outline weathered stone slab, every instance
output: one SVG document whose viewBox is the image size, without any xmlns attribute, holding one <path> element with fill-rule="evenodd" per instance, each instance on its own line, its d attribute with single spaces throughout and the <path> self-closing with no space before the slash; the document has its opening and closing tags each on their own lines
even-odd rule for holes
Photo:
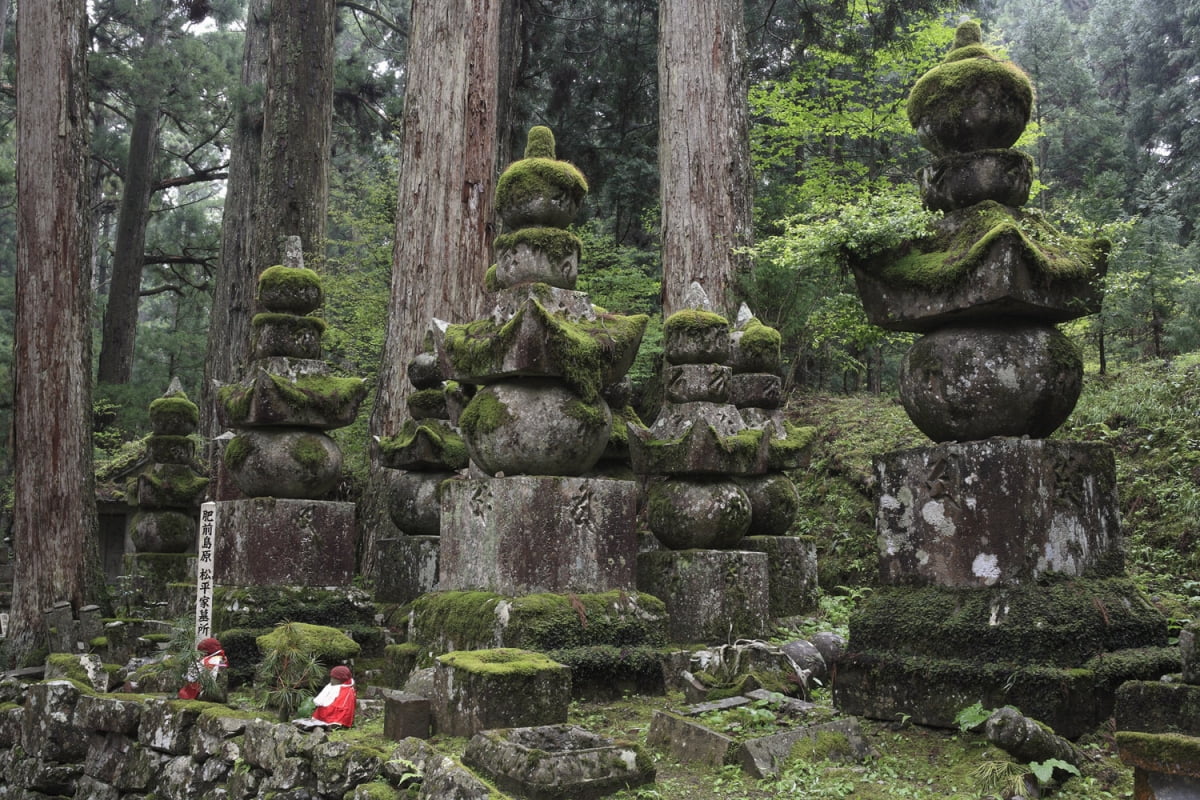
<svg viewBox="0 0 1200 800">
<path fill-rule="evenodd" d="M 420 696 L 397 691 L 385 691 L 384 696 L 385 709 L 384 726 L 384 735 L 388 738 L 398 741 L 411 737 L 426 739 L 430 735 L 432 716 L 430 700 Z"/>
<path fill-rule="evenodd" d="M 738 761 L 746 772 L 757 778 L 765 778 L 777 776 L 781 767 L 789 758 L 797 744 L 806 740 L 822 740 L 822 754 L 834 760 L 848 760 L 861 761 L 870 755 L 871 750 L 856 719 L 841 719 L 747 740 L 741 746 L 738 752 Z"/>
<path fill-rule="evenodd" d="M 291 584 L 313 586 L 349 586 L 354 576 L 355 507 L 353 503 L 263 497 L 217 503 L 217 528 L 215 562 L 216 582 L 221 585 L 247 586 Z"/>
<path fill-rule="evenodd" d="M 768 557 L 769 603 L 771 618 L 777 618 L 800 614 L 815 607 L 818 589 L 816 548 L 812 540 L 789 536 L 746 536 L 738 545 L 741 550 L 765 553 Z"/>
<path fill-rule="evenodd" d="M 26 693 L 25 710 L 22 721 L 21 747 L 27 753 L 35 753 L 45 760 L 64 762 L 82 761 L 87 751 L 87 741 L 72 724 L 75 708 L 82 692 L 68 680 L 51 680 L 31 685 Z"/>
<path fill-rule="evenodd" d="M 1200 785 L 1200 738 L 1171 733 L 1156 734 L 1141 732 L 1118 731 L 1116 736 L 1120 757 L 1123 762 L 1147 773 L 1145 782 L 1153 784 L 1196 787 Z M 1172 800 L 1176 798 L 1193 798 L 1196 794 L 1161 794 L 1155 791 L 1144 796 L 1151 799 Z M 1158 781 L 1153 779 L 1169 777 L 1188 780 Z M 1135 790 L 1135 798 L 1142 797 Z"/>
<path fill-rule="evenodd" d="M 741 695 L 718 700 L 700 703 L 689 706 L 681 712 L 682 715 L 691 717 L 710 712 L 725 710 L 749 704 L 752 700 L 748 697 Z"/>
<path fill-rule="evenodd" d="M 687 718 L 664 711 L 655 711 L 647 736 L 647 745 L 664 751 L 677 760 L 719 766 L 731 762 L 737 750 L 737 743 L 734 739 Z"/>
<path fill-rule="evenodd" d="M 421 786 L 417 800 L 443 800 L 449 798 L 456 800 L 492 800 L 497 794 L 484 783 L 451 758 L 439 752 L 422 740 L 410 738 L 399 743 L 393 753 L 393 760 L 384 765 L 384 774 L 397 783 L 399 776 L 396 771 L 405 769 L 400 760 L 411 762 L 424 777 Z"/>
<path fill-rule="evenodd" d="M 118 733 L 128 735 L 136 734 L 144 705 L 139 698 L 123 699 L 117 696 L 82 695 L 76 705 L 74 723 L 80 729 Z"/>
<path fill-rule="evenodd" d="M 730 367 L 718 364 L 706 363 L 702 364 L 686 364 L 666 365 L 663 374 L 664 393 L 667 401 L 671 403 L 707 402 L 724 404 L 730 402 L 729 395 L 732 372 Z"/>
<path fill-rule="evenodd" d="M 406 603 L 421 595 L 435 590 L 438 581 L 439 565 L 440 536 L 401 536 L 401 537 L 378 540 L 377 573 L 374 589 L 374 596 L 377 602 Z"/>
<path fill-rule="evenodd" d="M 890 453 L 875 460 L 879 490 L 876 524 L 879 538 L 881 579 L 892 584 L 922 583 L 967 587 L 1013 586 L 1033 581 L 1047 572 L 1076 577 L 1087 575 L 1118 575 L 1123 570 L 1114 463 L 1111 449 L 1101 444 L 1008 438 L 996 438 L 983 441 L 945 444 Z"/>
<path fill-rule="evenodd" d="M 634 588 L 637 541 L 635 527 L 637 488 L 633 482 L 600 479 L 520 476 L 448 483 L 443 494 L 439 588 L 443 590 L 482 589 L 510 595 L 544 592 L 596 592 Z"/>
<path fill-rule="evenodd" d="M 663 551 L 641 553 L 638 557 L 638 589 L 663 599 L 668 611 L 670 639 L 677 642 L 723 642 L 738 638 L 761 638 L 765 633 L 770 611 L 768 558 L 765 554 L 742 551 L 693 550 Z"/>
<path fill-rule="evenodd" d="M 571 725 L 551 725 L 479 732 L 471 739 L 463 756 L 464 763 L 483 772 L 495 780 L 500 788 L 534 800 L 595 800 L 624 788 L 630 788 L 653 782 L 655 775 L 654 766 L 635 744 L 617 742 Z"/>
<path fill-rule="evenodd" d="M 1116 694 L 1116 709 L 1115 714 L 1119 730 L 1159 733 L 1176 733 L 1200 738 L 1200 686 L 1147 680 L 1143 681 L 1129 681 L 1121 685 Z"/>
<path fill-rule="evenodd" d="M 570 669 L 538 653 L 511 648 L 446 653 L 436 659 L 432 703 L 436 733 L 454 736 L 471 736 L 481 730 L 510 727 L 528 727 L 566 722 L 571 693 Z"/>
</svg>

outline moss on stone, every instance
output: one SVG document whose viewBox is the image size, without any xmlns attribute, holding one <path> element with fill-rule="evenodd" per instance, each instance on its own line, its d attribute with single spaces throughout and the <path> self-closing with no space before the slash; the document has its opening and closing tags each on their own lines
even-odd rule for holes
<svg viewBox="0 0 1200 800">
<path fill-rule="evenodd" d="M 324 469 L 328 463 L 330 456 L 328 451 L 322 444 L 319 434 L 311 434 L 303 436 L 298 436 L 293 439 L 289 448 L 289 454 L 294 461 L 305 469 L 312 471 L 319 471 Z"/>
<path fill-rule="evenodd" d="M 414 420 L 407 420 L 402 427 L 400 432 L 394 436 L 381 439 L 378 446 L 385 460 L 398 457 L 400 453 L 421 447 L 427 450 L 431 460 L 437 460 L 448 469 L 457 470 L 467 466 L 468 458 L 467 449 L 461 437 L 446 423 L 436 420 L 423 421 L 419 423 Z"/>
<path fill-rule="evenodd" d="M 223 458 L 226 468 L 232 471 L 238 470 L 255 451 L 255 447 L 250 437 L 239 435 L 229 441 L 223 452 Z"/>
<path fill-rule="evenodd" d="M 186 506 L 205 490 L 209 482 L 208 478 L 195 472 L 188 465 L 178 464 L 160 464 L 154 469 L 141 473 L 140 479 L 150 486 L 160 504 Z"/>
<path fill-rule="evenodd" d="M 408 396 L 407 403 L 410 413 L 417 418 L 437 418 L 442 416 L 446 410 L 445 395 L 441 387 L 415 391 Z"/>
<path fill-rule="evenodd" d="M 460 415 L 459 426 L 468 436 L 486 435 L 495 431 L 514 418 L 505 404 L 491 392 L 483 391 L 477 393 Z"/>
<path fill-rule="evenodd" d="M 437 660 L 444 665 L 473 674 L 497 676 L 530 676 L 549 671 L 559 671 L 567 668 L 542 653 L 514 648 L 499 648 L 495 649 L 464 651 L 455 651 L 439 656 Z"/>
<path fill-rule="evenodd" d="M 322 283 L 320 276 L 313 270 L 306 268 L 289 267 L 284 265 L 276 265 L 266 269 L 260 274 L 257 285 L 260 293 L 265 289 L 285 292 L 290 294 L 313 288 L 320 290 Z"/>
<path fill-rule="evenodd" d="M 690 336 L 707 333 L 712 330 L 729 330 L 730 322 L 723 316 L 714 312 L 692 309 L 685 309 L 676 312 L 668 317 L 664 324 L 664 333 L 668 335 L 679 334 Z"/>
<path fill-rule="evenodd" d="M 1033 99 L 1033 88 L 1028 76 L 1011 62 L 999 58 L 986 52 L 974 57 L 949 60 L 929 71 L 917 81 L 910 93 L 907 105 L 908 120 L 916 128 L 920 121 L 931 115 L 943 119 L 954 119 L 962 116 L 969 102 L 973 102 L 972 88 L 990 84 L 996 94 L 1007 94 L 1014 98 L 1024 110 L 1024 115 L 1027 122 Z"/>
<path fill-rule="evenodd" d="M 588 190 L 588 184 L 582 173 L 573 165 L 567 162 L 545 157 L 531 157 L 515 162 L 508 167 L 497 182 L 495 204 L 499 210 L 521 207 L 542 197 L 561 195 L 567 195 L 577 203 L 582 201 Z"/>
<path fill-rule="evenodd" d="M 548 227 L 527 227 L 497 236 L 494 241 L 494 247 L 497 253 L 504 251 L 513 250 L 522 245 L 526 246 L 535 251 L 542 253 L 552 262 L 561 262 L 573 256 L 578 257 L 582 249 L 582 243 L 578 236 L 567 230 Z"/>
<path fill-rule="evenodd" d="M 782 337 L 778 330 L 764 324 L 756 318 L 752 318 L 743 328 L 738 344 L 742 362 L 760 367 L 765 371 L 777 369 L 781 359 L 781 351 Z"/>
<path fill-rule="evenodd" d="M 982 43 L 982 30 L 978 21 L 972 20 L 965 20 L 956 28 L 953 48 L 957 49 L 968 46 Z"/>
<path fill-rule="evenodd" d="M 493 264 L 485 271 L 484 282 L 484 287 L 485 291 L 493 293 L 498 291 L 503 288 L 500 284 L 498 278 L 498 265 Z"/>
<path fill-rule="evenodd" d="M 837 760 L 848 760 L 854 758 L 854 750 L 848 737 L 844 733 L 835 731 L 820 731 L 815 736 L 802 738 L 794 744 L 790 752 L 790 758 L 810 762 Z"/>
<path fill-rule="evenodd" d="M 360 784 L 354 788 L 354 799 L 359 800 L 399 800 L 410 795 L 395 788 L 386 781 L 378 780 L 367 783 Z"/>
<path fill-rule="evenodd" d="M 801 465 L 808 451 L 816 440 L 817 430 L 816 426 L 799 426 L 784 420 L 785 436 L 781 438 L 771 437 L 768 442 L 768 468 L 773 469 L 791 469 Z"/>
<path fill-rule="evenodd" d="M 313 330 L 318 335 L 323 334 L 327 327 L 325 321 L 318 317 L 281 313 L 261 313 L 255 315 L 252 321 L 252 326 L 256 329 L 270 325 L 301 331 Z"/>
<path fill-rule="evenodd" d="M 184 393 L 175 393 L 169 396 L 157 398 L 149 403 L 149 415 L 151 422 L 155 427 L 166 426 L 176 430 L 185 427 L 193 428 L 198 424 L 199 418 L 198 406 L 189 400 Z"/>
<path fill-rule="evenodd" d="M 1003 237 L 1013 237 L 1030 263 L 1053 281 L 1088 278 L 1109 248 L 1107 240 L 1092 240 L 1065 236 L 1034 211 L 1009 208 L 993 201 L 985 202 L 948 215 L 936 224 L 931 237 L 913 243 L 907 253 L 895 259 L 879 259 L 863 266 L 875 271 L 885 282 L 937 290 L 949 288 L 965 278 L 987 255 L 991 246 Z"/>
<path fill-rule="evenodd" d="M 350 407 L 356 408 L 365 396 L 369 387 L 361 378 L 324 375 L 309 375 L 292 378 L 287 376 L 271 374 L 270 378 L 276 395 L 281 399 L 298 415 L 314 412 L 321 416 L 333 419 L 342 418 Z M 256 389 L 253 385 L 233 384 L 221 387 L 218 397 L 224 408 L 228 419 L 235 423 L 245 421 L 249 415 Z"/>
<path fill-rule="evenodd" d="M 61 677 L 85 685 L 90 685 L 90 679 L 78 657 L 67 653 L 51 653 L 46 660 L 47 667 L 60 673 Z"/>
<path fill-rule="evenodd" d="M 602 428 L 610 423 L 611 417 L 605 413 L 605 408 L 601 404 L 602 400 L 595 403 L 587 403 L 580 400 L 571 400 L 564 405 L 563 412 L 566 416 L 576 420 L 583 424 L 585 428 L 590 429 Z"/>
<path fill-rule="evenodd" d="M 1116 738 L 1123 760 L 1130 761 L 1142 768 L 1157 772 L 1178 773 L 1186 765 L 1194 765 L 1200 763 L 1200 738 L 1176 733 L 1152 733 L 1129 731 L 1117 731 Z"/>
<path fill-rule="evenodd" d="M 947 62 L 957 61 L 972 58 L 996 58 L 990 49 L 981 44 L 972 44 L 953 49 L 944 60 Z"/>
<path fill-rule="evenodd" d="M 548 126 L 534 126 L 528 131 L 526 146 L 523 154 L 525 158 L 547 158 L 552 159 L 556 158 L 556 144 L 554 134 Z"/>
</svg>

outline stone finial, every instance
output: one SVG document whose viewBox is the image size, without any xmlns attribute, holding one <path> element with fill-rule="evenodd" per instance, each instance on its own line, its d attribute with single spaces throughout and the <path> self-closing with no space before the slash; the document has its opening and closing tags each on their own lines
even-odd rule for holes
<svg viewBox="0 0 1200 800">
<path fill-rule="evenodd" d="M 555 140 L 552 130 L 545 126 L 535 126 L 527 133 L 527 142 L 524 154 L 524 158 L 539 158 L 556 159 L 556 147 Z"/>
<path fill-rule="evenodd" d="M 709 298 L 703 287 L 699 282 L 693 281 L 686 290 L 683 299 L 682 307 L 688 309 L 695 309 L 707 311 L 715 311 Z"/>
<path fill-rule="evenodd" d="M 169 397 L 178 394 L 183 394 L 184 390 L 178 377 L 174 376 L 171 380 L 167 389 L 162 396 Z"/>
<path fill-rule="evenodd" d="M 746 303 L 743 302 L 739 308 L 735 320 L 735 327 L 739 329 L 745 328 L 748 322 L 754 318 L 754 314 Z"/>
<path fill-rule="evenodd" d="M 283 264 L 288 267 L 295 268 L 304 268 L 304 262 L 301 237 L 295 235 L 285 237 L 283 249 Z"/>
<path fill-rule="evenodd" d="M 976 21 L 972 20 L 966 20 L 960 24 L 956 30 L 953 46 L 954 49 L 982 43 L 982 33 L 980 24 Z"/>
</svg>

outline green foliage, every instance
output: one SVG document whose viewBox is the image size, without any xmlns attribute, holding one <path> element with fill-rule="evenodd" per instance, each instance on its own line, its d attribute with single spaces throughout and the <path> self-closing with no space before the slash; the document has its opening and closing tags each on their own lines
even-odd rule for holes
<svg viewBox="0 0 1200 800">
<path fill-rule="evenodd" d="M 326 668 L 318 661 L 322 651 L 314 646 L 310 629 L 318 626 L 302 626 L 298 623 L 286 623 L 277 627 L 271 634 L 257 638 L 264 656 L 256 671 L 256 681 L 264 706 L 278 710 L 280 720 L 287 720 L 293 717 L 305 698 L 312 695 L 326 676 Z"/>
<path fill-rule="evenodd" d="M 1042 762 L 1030 762 L 1028 766 L 1040 785 L 1044 786 L 1050 783 L 1056 770 L 1073 775 L 1080 775 L 1079 769 L 1073 765 L 1060 759 L 1052 758 Z"/>
<path fill-rule="evenodd" d="M 966 733 L 977 729 L 985 723 L 992 713 L 992 710 L 984 708 L 981 702 L 978 701 L 973 704 L 962 709 L 958 713 L 955 718 L 955 722 L 961 732 Z"/>
</svg>

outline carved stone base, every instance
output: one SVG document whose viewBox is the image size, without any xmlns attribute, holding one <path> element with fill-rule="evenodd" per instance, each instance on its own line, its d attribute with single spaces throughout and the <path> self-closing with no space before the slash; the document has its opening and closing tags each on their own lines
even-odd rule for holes
<svg viewBox="0 0 1200 800">
<path fill-rule="evenodd" d="M 633 482 L 602 479 L 527 476 L 451 482 L 445 485 L 441 519 L 440 590 L 482 589 L 508 595 L 548 592 L 601 592 L 616 589 L 634 589 L 637 546 L 635 519 L 637 488 Z"/>
<path fill-rule="evenodd" d="M 1093 729 L 1112 715 L 1116 688 L 1129 679 L 1154 679 L 1178 668 L 1178 649 L 1167 647 L 1166 622 L 1127 579 L 1063 580 L 1015 588 L 971 589 L 944 587 L 881 587 L 872 593 L 852 618 L 849 643 L 838 661 L 834 689 L 834 704 L 845 713 L 895 721 L 901 714 L 917 723 L 953 728 L 958 711 L 978 701 L 992 709 L 1008 704 L 1051 726 L 1058 734 L 1072 738 Z"/>
<path fill-rule="evenodd" d="M 890 584 L 929 584 L 962 587 L 1016 586 L 1031 582 L 1046 574 L 1114 576 L 1123 573 L 1114 462 L 1111 449 L 1102 444 L 994 437 L 983 441 L 950 443 L 886 454 L 875 461 L 878 480 L 877 529 L 879 535 L 881 579 Z"/>
<path fill-rule="evenodd" d="M 395 538 L 383 539 L 378 542 L 377 569 L 374 597 L 377 602 L 396 603 L 406 603 L 425 593 L 434 591 L 438 578 L 440 538 L 436 536 L 402 536 Z"/>
<path fill-rule="evenodd" d="M 216 542 L 214 570 L 217 584 L 237 586 L 275 585 L 328 586 L 349 586 L 354 575 L 355 523 L 355 505 L 351 503 L 266 497 L 216 503 Z"/>
<path fill-rule="evenodd" d="M 765 635 L 770 613 L 768 556 L 763 553 L 740 551 L 694 550 L 663 551 L 642 553 L 638 558 L 638 589 L 664 600 L 669 616 L 669 633 L 672 641 L 684 643 L 723 643 L 739 638 L 759 638 Z"/>
<path fill-rule="evenodd" d="M 816 549 L 813 540 L 790 536 L 749 536 L 742 539 L 738 546 L 743 550 L 764 553 L 768 555 L 770 615 L 773 619 L 801 614 L 814 608 L 817 602 L 818 582 Z"/>
<path fill-rule="evenodd" d="M 168 602 L 173 594 L 168 588 L 171 584 L 186 583 L 194 583 L 196 575 L 195 553 L 128 553 L 123 557 L 124 573 L 132 578 L 129 588 L 133 593 L 132 597 L 122 598 L 117 602 L 146 603 Z"/>
</svg>

